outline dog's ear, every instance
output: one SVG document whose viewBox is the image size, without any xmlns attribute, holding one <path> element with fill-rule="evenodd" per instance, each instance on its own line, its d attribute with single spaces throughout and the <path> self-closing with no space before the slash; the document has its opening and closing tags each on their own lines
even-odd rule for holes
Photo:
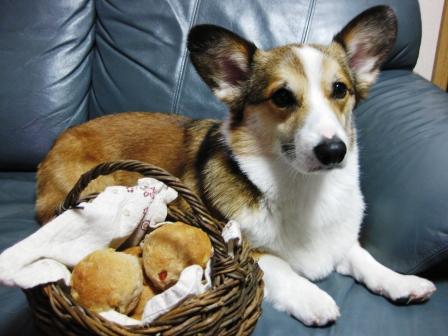
<svg viewBox="0 0 448 336">
<path fill-rule="evenodd" d="M 190 53 L 191 60 L 200 76 L 213 91 L 218 98 L 230 105 L 241 96 L 243 83 L 249 78 L 252 59 L 256 49 L 255 45 L 232 32 L 219 26 L 209 25 L 204 24 L 193 27 L 189 33 L 187 46 Z"/>
<path fill-rule="evenodd" d="M 346 51 L 348 58 L 348 62 L 354 76 L 356 88 L 360 97 L 364 98 L 367 94 L 369 87 L 373 84 L 377 77 L 381 65 L 386 60 L 389 53 L 393 47 L 397 36 L 397 19 L 393 10 L 387 6 L 375 6 L 363 12 L 347 24 L 334 38 L 334 42 L 339 43 Z"/>
</svg>

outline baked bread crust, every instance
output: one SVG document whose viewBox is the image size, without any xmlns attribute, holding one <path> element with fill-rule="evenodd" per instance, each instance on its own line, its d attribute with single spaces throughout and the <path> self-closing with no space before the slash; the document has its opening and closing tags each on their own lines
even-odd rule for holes
<svg viewBox="0 0 448 336">
<path fill-rule="evenodd" d="M 74 299 L 87 308 L 96 312 L 100 312 L 114 309 L 121 313 L 126 314 L 130 313 L 136 306 L 139 301 L 143 288 L 143 273 L 138 258 L 128 254 L 117 252 L 112 249 L 106 249 L 93 252 L 82 260 L 74 269 L 72 273 L 71 286 L 71 293 Z"/>
<path fill-rule="evenodd" d="M 145 272 L 151 283 L 154 287 L 162 291 L 173 285 L 178 281 L 180 274 L 186 267 L 196 264 L 204 268 L 211 257 L 212 251 L 212 246 L 208 235 L 200 229 L 194 227 L 177 221 L 176 223 L 163 225 L 146 236 L 143 243 L 143 264 Z"/>
</svg>

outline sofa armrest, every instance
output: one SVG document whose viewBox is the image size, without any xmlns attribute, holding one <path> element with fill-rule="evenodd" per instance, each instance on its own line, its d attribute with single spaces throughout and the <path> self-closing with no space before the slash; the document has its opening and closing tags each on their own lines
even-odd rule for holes
<svg viewBox="0 0 448 336">
<path fill-rule="evenodd" d="M 361 183 L 367 206 L 366 215 L 363 226 L 362 241 L 365 247 L 382 263 L 402 273 L 415 273 L 423 271 L 448 257 L 448 95 L 418 75 L 406 70 L 389 70 L 382 73 L 378 82 L 372 89 L 369 98 L 355 110 L 360 149 Z"/>
</svg>

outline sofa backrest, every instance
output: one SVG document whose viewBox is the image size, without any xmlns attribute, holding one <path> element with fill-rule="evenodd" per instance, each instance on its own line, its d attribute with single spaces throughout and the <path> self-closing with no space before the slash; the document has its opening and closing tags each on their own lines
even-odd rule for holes
<svg viewBox="0 0 448 336">
<path fill-rule="evenodd" d="M 49 149 L 57 135 L 70 126 L 87 120 L 89 95 L 91 85 L 91 61 L 95 38 L 94 29 L 95 10 L 93 1 L 89 0 L 69 1 L 65 0 L 46 0 L 32 1 L 24 0 L 6 1 L 0 0 L 0 170 L 33 170 Z"/>
<path fill-rule="evenodd" d="M 418 56 L 421 34 L 420 14 L 417 0 L 363 0 L 285 0 L 281 1 L 263 0 L 246 1 L 234 0 L 132 0 L 96 0 L 42 0 L 36 1 L 16 0 L 12 2 L 3 1 L 0 19 L 0 170 L 33 170 L 49 149 L 56 136 L 70 126 L 106 114 L 127 111 L 160 111 L 177 113 L 198 118 L 223 118 L 227 112 L 225 106 L 217 100 L 195 72 L 189 60 L 185 41 L 189 30 L 194 24 L 207 23 L 222 25 L 251 40 L 260 48 L 265 49 L 287 43 L 326 43 L 353 17 L 369 7 L 380 4 L 389 4 L 395 9 L 399 19 L 399 36 L 395 47 L 385 68 L 413 69 Z"/>
</svg>

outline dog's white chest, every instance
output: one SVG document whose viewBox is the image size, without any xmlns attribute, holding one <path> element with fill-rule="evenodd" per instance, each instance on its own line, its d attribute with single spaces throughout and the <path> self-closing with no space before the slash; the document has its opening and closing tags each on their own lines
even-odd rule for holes
<svg viewBox="0 0 448 336">
<path fill-rule="evenodd" d="M 319 279 L 328 275 L 348 250 L 357 240 L 364 207 L 358 180 L 357 158 L 347 163 L 345 168 L 324 174 L 307 176 L 290 174 L 278 167 L 282 163 L 273 163 L 253 158 L 249 161 L 240 160 L 239 164 L 253 182 L 264 193 L 264 198 L 257 209 L 244 208 L 235 219 L 241 224 L 244 233 L 254 247 L 258 247 L 278 255 L 287 261 L 296 271 L 311 279 Z"/>
</svg>

